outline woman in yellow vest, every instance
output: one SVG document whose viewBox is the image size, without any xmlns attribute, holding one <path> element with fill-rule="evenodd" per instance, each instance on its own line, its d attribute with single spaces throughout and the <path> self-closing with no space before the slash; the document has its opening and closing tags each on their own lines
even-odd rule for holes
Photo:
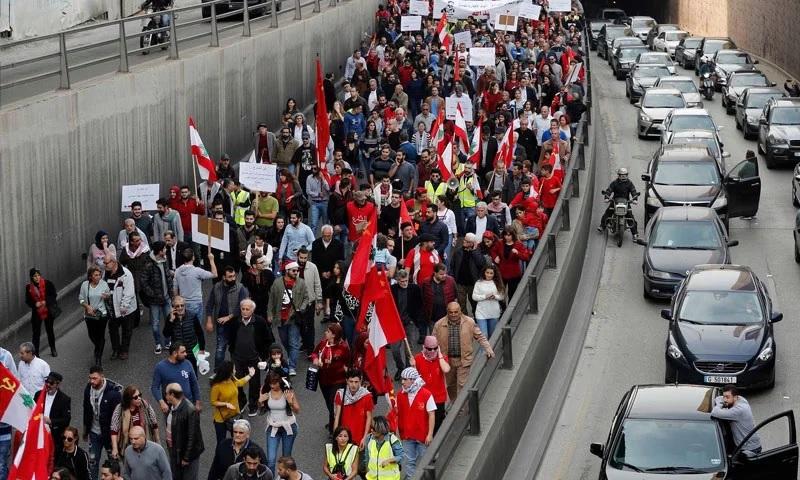
<svg viewBox="0 0 800 480">
<path fill-rule="evenodd" d="M 353 480 L 358 474 L 358 467 L 357 463 L 358 453 L 358 446 L 351 443 L 351 433 L 348 428 L 340 426 L 333 431 L 334 443 L 326 443 L 326 460 L 322 467 L 325 474 L 329 479 L 342 480 Z"/>
<path fill-rule="evenodd" d="M 403 457 L 403 450 L 401 440 L 391 432 L 388 422 L 384 416 L 377 416 L 373 419 L 371 432 L 365 439 L 366 447 L 362 461 L 365 466 L 367 480 L 401 480 L 400 463 Z"/>
</svg>

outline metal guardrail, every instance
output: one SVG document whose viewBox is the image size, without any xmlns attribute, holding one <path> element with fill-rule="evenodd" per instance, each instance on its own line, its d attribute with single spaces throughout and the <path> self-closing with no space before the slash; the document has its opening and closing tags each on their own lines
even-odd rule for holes
<svg viewBox="0 0 800 480">
<path fill-rule="evenodd" d="M 513 336 L 526 315 L 539 313 L 539 301 L 538 282 L 546 270 L 557 268 L 556 239 L 559 231 L 569 231 L 571 227 L 569 208 L 570 199 L 579 196 L 579 171 L 585 169 L 585 152 L 590 143 L 588 126 L 591 122 L 591 76 L 588 43 L 585 48 L 584 63 L 586 74 L 584 86 L 586 111 L 581 118 L 576 129 L 574 147 L 567 167 L 561 193 L 521 282 L 500 320 L 495 333 L 489 341 L 496 355 L 491 361 L 482 352 L 476 355 L 468 381 L 450 407 L 446 417 L 418 467 L 418 475 L 424 480 L 438 480 L 446 469 L 463 437 L 467 435 L 480 435 L 480 402 L 486 392 L 494 374 L 499 369 L 512 369 L 514 360 L 512 345 Z"/>
<path fill-rule="evenodd" d="M 115 60 L 119 61 L 118 72 L 129 72 L 129 55 L 160 49 L 166 46 L 168 50 L 168 59 L 179 59 L 179 43 L 210 36 L 209 47 L 219 47 L 219 33 L 237 28 L 242 28 L 242 36 L 247 37 L 251 36 L 251 24 L 269 21 L 269 28 L 277 28 L 279 15 L 294 12 L 293 21 L 302 20 L 302 8 L 314 5 L 313 13 L 321 12 L 320 0 L 312 0 L 302 4 L 300 0 L 286 0 L 293 2 L 290 9 L 279 8 L 283 1 L 270 0 L 266 3 L 259 3 L 240 8 L 217 15 L 217 5 L 228 4 L 228 0 L 214 0 L 204 3 L 110 21 L 95 25 L 74 28 L 57 33 L 21 40 L 6 44 L 0 44 L 0 57 L 4 50 L 49 40 L 58 40 L 58 52 L 45 54 L 6 64 L 0 66 L 0 79 L 12 69 L 55 58 L 59 58 L 59 68 L 32 75 L 16 80 L 0 84 L 0 90 L 56 76 L 59 78 L 59 89 L 67 89 L 71 88 L 70 75 L 72 71 Z M 142 38 L 141 25 L 143 19 L 166 15 L 170 17 L 170 26 L 148 30 L 147 33 L 169 32 L 169 43 L 160 44 L 129 50 L 127 41 Z M 116 25 L 118 29 L 118 38 L 100 41 L 67 49 L 67 38 L 103 28 L 109 28 Z M 74 64 L 69 63 L 69 55 L 94 48 L 114 44 L 118 44 L 118 51 L 114 54 L 96 58 L 82 63 Z M 180 37 L 179 33 L 181 28 L 204 23 L 210 24 L 208 31 Z M 202 18 L 176 24 L 179 13 L 192 11 L 200 9 Z M 218 21 L 241 15 L 243 21 L 221 26 Z M 136 33 L 128 34 L 130 21 L 136 23 Z M 268 8 L 270 13 L 255 17 L 254 11 L 264 11 Z M 329 0 L 329 7 L 336 7 L 338 0 Z"/>
</svg>

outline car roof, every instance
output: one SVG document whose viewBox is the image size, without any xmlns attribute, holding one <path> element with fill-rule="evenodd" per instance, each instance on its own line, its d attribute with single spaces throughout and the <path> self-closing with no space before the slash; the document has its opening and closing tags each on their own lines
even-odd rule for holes
<svg viewBox="0 0 800 480">
<path fill-rule="evenodd" d="M 704 37 L 707 42 L 710 41 L 725 41 L 733 43 L 736 43 L 729 37 Z"/>
<path fill-rule="evenodd" d="M 643 419 L 674 419 L 697 420 L 710 420 L 710 413 L 713 406 L 713 398 L 718 392 L 718 387 L 693 385 L 637 385 L 632 388 L 631 405 L 627 417 Z"/>
<path fill-rule="evenodd" d="M 711 116 L 706 109 L 690 108 L 677 108 L 672 110 L 671 114 L 674 118 L 674 116 Z"/>
<path fill-rule="evenodd" d="M 630 16 L 629 19 L 632 20 L 639 20 L 643 19 L 650 20 L 656 20 L 652 17 L 648 16 Z"/>
<path fill-rule="evenodd" d="M 756 287 L 755 276 L 750 267 L 739 265 L 729 265 L 709 264 L 707 265 L 699 265 L 690 270 L 687 276 L 686 287 L 691 290 L 728 291 L 748 291 L 752 292 L 756 291 Z"/>
<path fill-rule="evenodd" d="M 664 95 L 683 95 L 678 89 L 670 87 L 652 87 L 646 91 L 644 95 L 657 95 L 655 94 Z"/>
<path fill-rule="evenodd" d="M 729 72 L 728 76 L 738 76 L 755 75 L 767 77 L 764 73 L 759 70 L 753 70 L 751 71 L 735 71 Z"/>
<path fill-rule="evenodd" d="M 800 97 L 783 97 L 779 98 L 774 98 L 768 101 L 772 103 L 773 107 L 795 107 L 800 105 Z"/>
<path fill-rule="evenodd" d="M 650 51 L 644 56 L 659 57 L 669 57 L 671 58 L 669 54 L 665 52 Z"/>
<path fill-rule="evenodd" d="M 689 40 L 702 40 L 706 37 L 698 36 L 690 36 L 683 39 L 684 41 Z"/>
<path fill-rule="evenodd" d="M 718 217 L 714 209 L 708 207 L 688 206 L 669 206 L 660 208 L 657 213 L 657 218 L 662 221 L 701 221 L 705 220 L 710 221 Z"/>
<path fill-rule="evenodd" d="M 671 144 L 663 145 L 659 153 L 658 159 L 659 163 L 670 162 L 685 162 L 689 161 L 694 162 L 711 162 L 716 163 L 716 160 L 709 154 L 708 147 L 702 144 L 695 144 L 687 143 L 685 144 Z"/>
<path fill-rule="evenodd" d="M 686 31 L 681 29 L 675 29 L 673 30 L 669 30 L 665 32 L 668 33 L 684 33 L 688 34 L 689 32 Z M 664 33 L 663 31 L 662 33 Z"/>
<path fill-rule="evenodd" d="M 714 132 L 707 130 L 697 130 L 680 130 L 673 133 L 670 138 L 670 142 L 677 138 L 717 138 Z"/>
<path fill-rule="evenodd" d="M 726 54 L 746 54 L 750 55 L 746 51 L 739 49 L 721 49 L 716 52 L 715 55 Z"/>
<path fill-rule="evenodd" d="M 783 91 L 776 87 L 747 87 L 742 91 L 757 94 L 774 93 L 783 95 Z"/>
</svg>

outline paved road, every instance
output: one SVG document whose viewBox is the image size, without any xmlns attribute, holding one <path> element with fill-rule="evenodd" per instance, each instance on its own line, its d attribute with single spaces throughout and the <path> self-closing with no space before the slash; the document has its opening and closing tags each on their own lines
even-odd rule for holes
<svg viewBox="0 0 800 480">
<path fill-rule="evenodd" d="M 667 325 L 658 312 L 668 305 L 643 299 L 641 273 L 642 247 L 633 244 L 628 236 L 622 248 L 608 242 L 601 281 L 583 351 L 553 437 L 537 476 L 541 480 L 566 479 L 570 480 L 597 479 L 600 461 L 587 450 L 591 441 L 605 442 L 615 410 L 623 394 L 632 384 L 662 383 L 664 378 L 664 344 Z M 772 274 L 777 286 L 777 307 L 784 312 L 784 321 L 775 325 L 778 346 L 775 389 L 748 395 L 757 421 L 783 410 L 799 407 L 800 379 L 794 374 L 800 362 L 800 331 L 796 324 L 800 316 L 800 304 L 795 300 L 800 288 L 800 267 L 794 262 L 792 229 L 796 211 L 791 203 L 791 170 L 767 170 L 760 157 L 760 171 L 763 183 L 759 215 L 754 221 L 731 220 L 732 238 L 740 241 L 740 245 L 732 249 L 733 262 L 751 266 L 762 279 Z M 624 82 L 615 80 L 606 64 L 599 58 L 593 65 L 595 109 L 606 127 L 605 137 L 598 129 L 598 142 L 607 142 L 611 153 L 607 172 L 598 172 L 598 177 L 612 178 L 612 172 L 622 166 L 628 167 L 640 191 L 643 186 L 639 177 L 658 145 L 658 140 L 638 140 L 635 133 L 636 110 L 626 100 Z M 755 141 L 744 141 L 732 118 L 725 113 L 716 94 L 712 104 L 705 103 L 718 125 L 724 125 L 721 135 L 726 150 L 732 153 L 726 164 L 730 167 L 742 159 L 747 149 L 756 150 Z M 782 83 L 783 76 L 767 65 L 759 65 L 771 80 Z M 642 230 L 643 206 L 635 206 L 635 214 Z M 777 432 L 770 432 L 767 441 L 776 441 Z M 679 68 L 679 74 L 692 74 Z"/>
</svg>

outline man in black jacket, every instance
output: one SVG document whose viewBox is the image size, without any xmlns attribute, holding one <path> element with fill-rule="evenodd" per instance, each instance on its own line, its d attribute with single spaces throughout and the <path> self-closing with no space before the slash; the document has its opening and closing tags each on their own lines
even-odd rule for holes
<svg viewBox="0 0 800 480">
<path fill-rule="evenodd" d="M 157 241 L 152 244 L 148 260 L 145 264 L 141 276 L 141 289 L 139 293 L 143 303 L 149 308 L 152 332 L 155 345 L 155 354 L 160 354 L 162 350 L 162 339 L 160 329 L 161 322 L 165 321 L 171 310 L 170 300 L 173 290 L 173 278 L 167 269 L 166 260 L 166 244 L 162 241 Z"/>
<path fill-rule="evenodd" d="M 340 240 L 334 238 L 334 228 L 330 225 L 323 225 L 321 228 L 321 237 L 317 239 L 312 243 L 311 252 L 312 261 L 317 266 L 320 276 L 321 285 L 323 293 L 323 301 L 325 302 L 323 324 L 330 320 L 330 290 L 329 286 L 331 282 L 333 268 L 337 261 L 344 261 L 344 246 Z"/>
<path fill-rule="evenodd" d="M 186 302 L 184 298 L 176 295 L 172 300 L 172 310 L 164 325 L 163 332 L 164 337 L 170 339 L 170 343 L 174 342 L 178 342 L 186 346 L 187 350 L 186 360 L 190 362 L 195 371 L 195 374 L 198 374 L 197 360 L 193 352 L 195 346 L 200 347 L 199 342 L 199 337 L 203 335 L 202 328 L 199 323 L 194 318 L 190 317 L 186 314 Z"/>
<path fill-rule="evenodd" d="M 475 283 L 480 277 L 481 271 L 486 263 L 485 259 L 478 247 L 478 242 L 479 238 L 473 233 L 467 233 L 464 238 L 462 244 L 454 249 L 452 259 L 449 265 L 448 273 L 456 280 L 456 286 L 457 298 L 463 312 L 467 312 L 466 305 L 468 300 L 472 308 L 471 311 L 474 317 L 476 302 L 472 300 L 472 291 Z"/>
<path fill-rule="evenodd" d="M 418 344 L 422 343 L 427 326 L 422 314 L 422 297 L 420 287 L 416 284 L 410 282 L 409 270 L 399 269 L 396 274 L 397 283 L 391 286 L 391 290 L 401 319 L 406 329 L 408 325 L 413 324 L 416 326 L 419 333 Z"/>
<path fill-rule="evenodd" d="M 239 399 L 240 409 L 244 411 L 244 405 L 248 406 L 248 416 L 257 416 L 258 406 L 258 399 L 260 387 L 260 371 L 257 367 L 259 362 L 265 362 L 270 359 L 269 348 L 275 341 L 272 331 L 263 317 L 255 315 L 256 304 L 250 298 L 240 301 L 240 315 L 233 318 L 230 325 L 229 334 L 229 351 L 237 373 L 241 377 L 252 367 L 255 371 L 248 384 L 248 393 L 246 397 L 243 388 L 239 388 Z"/>
<path fill-rule="evenodd" d="M 426 211 L 426 217 L 425 222 L 420 226 L 419 235 L 427 234 L 432 235 L 435 239 L 435 248 L 439 255 L 440 259 L 444 259 L 445 250 L 450 240 L 450 234 L 447 225 L 439 219 L 435 208 L 428 207 Z"/>
<path fill-rule="evenodd" d="M 607 219 L 614 211 L 614 199 L 623 198 L 629 201 L 639 195 L 634 184 L 628 177 L 628 171 L 626 167 L 622 167 L 617 170 L 618 178 L 612 181 L 607 190 L 600 192 L 609 197 L 609 201 L 608 206 L 601 218 L 601 222 L 597 229 L 600 233 L 605 232 Z M 638 239 L 638 231 L 636 221 L 632 213 L 632 209 L 629 207 L 626 217 L 632 221 L 631 232 L 635 241 Z"/>
<path fill-rule="evenodd" d="M 61 446 L 64 429 L 70 424 L 71 418 L 71 398 L 59 389 L 60 385 L 63 380 L 63 376 L 55 371 L 51 371 L 48 375 L 45 380 L 47 400 L 45 404 L 44 417 L 45 423 L 49 425 L 55 447 Z M 34 400 L 38 400 L 41 391 L 34 393 Z"/>
<path fill-rule="evenodd" d="M 98 478 L 99 467 L 103 450 L 107 452 L 107 457 L 110 458 L 111 446 L 111 437 L 110 426 L 113 413 L 116 407 L 121 401 L 122 386 L 110 380 L 105 378 L 103 369 L 99 366 L 92 366 L 89 371 L 89 381 L 84 390 L 83 401 L 83 424 L 84 428 L 83 437 L 84 441 L 88 441 L 88 450 L 90 461 L 90 470 L 94 479 Z"/>
<path fill-rule="evenodd" d="M 261 447 L 250 438 L 251 432 L 251 426 L 248 420 L 244 419 L 239 419 L 233 422 L 232 434 L 234 438 L 226 438 L 216 446 L 215 453 L 209 473 L 208 480 L 223 480 L 226 472 L 230 466 L 244 461 L 244 455 L 247 450 L 255 449 L 261 455 L 262 461 L 266 461 L 266 455 Z"/>
<path fill-rule="evenodd" d="M 168 451 L 170 459 L 170 465 L 174 480 L 194 480 L 198 479 L 199 458 L 204 450 L 204 446 L 200 424 L 200 412 L 195 409 L 194 405 L 185 398 L 180 384 L 172 383 L 167 385 L 165 399 L 170 406 L 170 410 L 167 419 L 170 425 L 171 441 L 168 446 Z"/>
</svg>

